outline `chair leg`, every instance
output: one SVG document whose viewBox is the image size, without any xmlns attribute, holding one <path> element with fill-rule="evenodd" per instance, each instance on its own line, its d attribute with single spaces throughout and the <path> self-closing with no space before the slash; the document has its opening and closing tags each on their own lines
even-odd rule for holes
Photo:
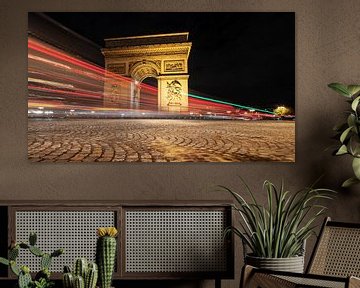
<svg viewBox="0 0 360 288">
<path fill-rule="evenodd" d="M 349 277 L 348 287 L 351 288 L 360 288 L 360 278 L 355 277 L 351 276 L 352 277 Z"/>
<path fill-rule="evenodd" d="M 215 288 L 221 288 L 221 278 L 216 278 L 215 281 Z"/>
<path fill-rule="evenodd" d="M 241 276 L 240 283 L 239 287 L 241 288 L 245 288 L 248 287 L 252 275 L 255 268 L 249 265 L 244 265 L 244 268 L 243 266 Z"/>
<path fill-rule="evenodd" d="M 257 269 L 251 266 L 247 265 L 245 266 L 244 266 L 242 270 L 242 274 L 240 284 L 240 288 L 272 288 L 276 287 L 287 288 L 295 288 L 296 284 L 269 274 L 265 273 L 260 273 L 262 272 L 257 273 Z"/>
<path fill-rule="evenodd" d="M 250 288 L 272 288 L 276 287 L 280 288 L 296 288 L 297 286 L 296 284 L 269 274 L 261 273 L 256 273 L 251 277 L 251 281 L 249 281 L 249 285 L 245 287 Z"/>
</svg>

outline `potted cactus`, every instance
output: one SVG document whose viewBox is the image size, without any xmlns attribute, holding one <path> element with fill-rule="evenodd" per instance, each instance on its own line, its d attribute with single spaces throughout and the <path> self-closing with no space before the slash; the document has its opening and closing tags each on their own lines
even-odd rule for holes
<svg viewBox="0 0 360 288">
<path fill-rule="evenodd" d="M 112 277 L 114 270 L 116 255 L 116 245 L 117 247 L 116 237 L 118 233 L 117 229 L 114 227 L 102 227 L 97 229 L 97 235 L 98 235 L 96 251 L 96 259 L 99 271 L 99 288 L 111 288 Z"/>
<path fill-rule="evenodd" d="M 78 258 L 74 264 L 74 269 L 72 273 L 70 267 L 66 266 L 64 267 L 63 280 L 63 288 L 95 288 L 97 283 L 98 275 L 98 269 L 97 264 L 92 262 L 88 263 L 87 259 L 83 258 Z"/>
<path fill-rule="evenodd" d="M 6 265 L 10 266 L 11 271 L 18 277 L 18 288 L 48 288 L 53 286 L 54 284 L 50 279 L 51 274 L 49 269 L 53 258 L 59 256 L 63 254 L 63 249 L 58 249 L 53 252 L 49 254 L 44 252 L 36 246 L 37 238 L 36 233 L 30 233 L 29 239 L 29 243 L 19 242 L 21 243 L 12 243 L 9 250 L 8 255 L 8 259 L 0 257 L 0 263 Z M 34 281 L 31 276 L 29 267 L 25 265 L 20 267 L 16 262 L 20 249 L 25 249 L 34 255 L 41 258 L 40 263 L 41 269 L 35 276 Z"/>
</svg>

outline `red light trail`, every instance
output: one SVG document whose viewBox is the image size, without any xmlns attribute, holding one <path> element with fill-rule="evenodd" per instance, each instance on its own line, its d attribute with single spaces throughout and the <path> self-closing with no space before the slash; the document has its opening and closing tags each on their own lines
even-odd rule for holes
<svg viewBox="0 0 360 288">
<path fill-rule="evenodd" d="M 29 36 L 28 41 L 28 103 L 29 115 L 34 112 L 38 116 L 42 114 L 40 110 L 45 108 L 54 110 L 58 112 L 57 116 L 71 112 L 74 114 L 89 111 L 88 116 L 92 117 L 97 111 L 114 113 L 118 112 L 122 115 L 134 115 L 130 113 L 140 112 L 142 116 L 147 115 L 174 115 L 174 113 L 158 113 L 157 88 L 143 83 L 135 84 L 134 80 L 108 71 L 103 68 L 75 57 L 66 52 L 51 46 Z M 241 109 L 242 106 L 200 96 L 193 94 L 188 94 L 188 112 L 181 112 L 181 115 L 204 115 L 218 117 L 220 116 L 251 119 L 264 117 L 269 118 L 275 117 L 270 113 L 260 113 L 253 110 Z M 130 95 L 134 85 L 138 85 L 140 89 L 140 102 L 137 109 L 132 109 Z"/>
</svg>

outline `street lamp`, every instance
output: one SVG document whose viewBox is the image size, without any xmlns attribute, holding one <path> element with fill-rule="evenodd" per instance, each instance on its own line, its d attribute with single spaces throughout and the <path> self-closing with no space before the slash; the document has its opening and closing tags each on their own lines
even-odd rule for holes
<svg viewBox="0 0 360 288">
<path fill-rule="evenodd" d="M 291 110 L 285 106 L 281 105 L 282 106 L 277 106 L 279 107 L 275 108 L 273 112 L 277 115 L 281 116 L 290 114 Z"/>
</svg>

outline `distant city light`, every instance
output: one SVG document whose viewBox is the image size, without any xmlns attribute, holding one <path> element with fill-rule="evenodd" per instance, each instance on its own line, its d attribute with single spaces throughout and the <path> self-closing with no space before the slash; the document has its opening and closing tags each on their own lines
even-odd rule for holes
<svg viewBox="0 0 360 288">
<path fill-rule="evenodd" d="M 289 115 L 291 113 L 291 109 L 286 107 L 282 105 L 274 109 L 274 114 L 281 116 L 285 115 Z"/>
</svg>

